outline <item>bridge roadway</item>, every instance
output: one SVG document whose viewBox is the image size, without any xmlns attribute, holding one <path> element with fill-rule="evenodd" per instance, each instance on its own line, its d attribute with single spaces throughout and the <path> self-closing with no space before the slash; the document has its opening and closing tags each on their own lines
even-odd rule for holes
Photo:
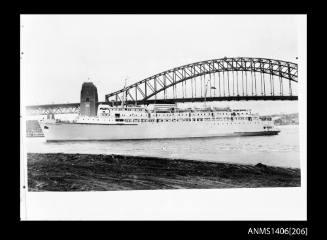
<svg viewBox="0 0 327 240">
<path fill-rule="evenodd" d="M 281 101 L 292 100 L 290 101 L 298 100 L 298 96 L 227 96 L 223 96 L 221 97 L 213 97 L 191 98 L 187 98 L 165 99 L 153 99 L 141 100 L 136 102 L 131 100 L 126 101 L 125 103 L 128 104 L 136 104 L 136 103 L 140 105 L 159 104 L 176 103 L 197 102 L 203 102 L 208 101 L 206 102 L 219 101 L 254 101 L 252 100 L 261 101 L 270 101 L 283 100 Z M 118 105 L 122 104 L 122 101 L 113 102 L 116 104 L 114 105 Z M 104 104 L 108 104 L 108 102 L 104 102 Z"/>
<path fill-rule="evenodd" d="M 231 96 L 225 97 L 217 97 L 195 98 L 197 99 L 191 98 L 165 99 L 152 99 L 137 101 L 137 102 L 129 100 L 124 102 L 125 104 L 132 105 L 136 104 L 138 105 L 161 104 L 165 104 L 169 103 L 171 104 L 175 103 L 198 102 L 203 102 L 208 101 L 206 102 L 219 101 L 250 101 L 254 100 L 259 101 L 271 101 L 273 100 L 290 101 L 298 100 L 298 96 Z M 80 103 L 67 103 L 65 104 L 53 104 L 41 105 L 27 106 L 26 109 L 28 115 L 46 115 L 51 113 L 58 114 L 79 113 Z M 99 102 L 99 104 L 115 105 L 116 106 L 122 104 L 121 100 L 113 103 L 105 102 Z"/>
</svg>

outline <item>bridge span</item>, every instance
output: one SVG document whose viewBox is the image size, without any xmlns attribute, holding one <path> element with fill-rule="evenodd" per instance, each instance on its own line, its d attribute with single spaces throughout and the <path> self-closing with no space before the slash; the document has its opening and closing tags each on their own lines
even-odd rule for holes
<svg viewBox="0 0 327 240">
<path fill-rule="evenodd" d="M 266 100 L 297 100 L 297 90 L 296 92 L 298 73 L 298 64 L 285 61 L 262 58 L 252 58 L 238 57 L 236 58 L 224 58 L 198 62 L 171 69 L 152 76 L 130 85 L 112 93 L 106 95 L 106 101 L 111 102 L 128 101 L 136 103 L 170 99 L 176 102 L 190 101 L 195 102 L 203 101 L 204 98 L 210 98 L 216 101 Z"/>
</svg>

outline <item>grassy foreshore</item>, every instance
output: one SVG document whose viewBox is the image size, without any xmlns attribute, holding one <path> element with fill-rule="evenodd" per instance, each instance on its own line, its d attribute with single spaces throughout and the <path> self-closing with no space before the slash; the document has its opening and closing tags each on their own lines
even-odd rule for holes
<svg viewBox="0 0 327 240">
<path fill-rule="evenodd" d="M 245 165 L 207 162 L 149 157 L 140 157 L 113 155 L 73 154 L 51 153 L 47 154 L 33 153 L 28 153 L 27 157 L 28 161 L 28 185 L 29 191 L 96 191 L 129 190 L 168 189 L 197 189 L 220 188 L 267 187 L 296 187 L 300 186 L 300 170 L 296 169 L 266 166 L 261 164 L 254 165 Z"/>
</svg>

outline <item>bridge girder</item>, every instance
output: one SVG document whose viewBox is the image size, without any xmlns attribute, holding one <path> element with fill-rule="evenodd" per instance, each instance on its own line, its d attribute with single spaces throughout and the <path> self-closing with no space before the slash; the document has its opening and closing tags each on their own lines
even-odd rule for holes
<svg viewBox="0 0 327 240">
<path fill-rule="evenodd" d="M 207 101 L 205 102 L 222 101 L 277 101 L 275 100 L 282 101 L 291 101 L 298 100 L 298 96 L 233 96 L 229 97 L 208 97 L 204 98 L 204 97 L 196 99 L 196 100 L 192 98 L 188 98 L 166 99 L 151 99 L 137 102 L 141 105 L 158 104 L 165 104 L 182 103 L 195 102 L 199 101 L 202 102 Z M 136 102 L 129 100 L 124 102 L 124 104 L 131 105 L 132 105 Z M 121 101 L 119 101 L 114 103 L 117 105 L 121 105 L 123 102 Z"/>
<path fill-rule="evenodd" d="M 52 104 L 46 105 L 42 105 L 28 106 L 26 107 L 26 111 L 27 115 L 39 115 L 58 114 L 69 114 L 73 113 L 78 114 L 80 111 L 80 103 L 71 103 L 69 104 L 58 104 L 50 105 Z"/>
</svg>

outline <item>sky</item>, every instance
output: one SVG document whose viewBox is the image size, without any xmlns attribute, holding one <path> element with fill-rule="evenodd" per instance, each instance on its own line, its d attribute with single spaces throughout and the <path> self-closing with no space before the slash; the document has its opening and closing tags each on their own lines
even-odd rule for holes
<svg viewBox="0 0 327 240">
<path fill-rule="evenodd" d="M 229 57 L 262 57 L 297 62 L 298 52 L 298 31 L 299 27 L 297 15 L 21 15 L 21 93 L 26 105 L 79 102 L 82 83 L 91 80 L 96 86 L 98 90 L 99 101 L 104 101 L 105 94 L 121 89 L 124 85 L 124 79 L 128 77 L 128 85 L 163 71 L 189 63 L 218 58 Z M 297 101 L 289 102 L 276 102 L 220 102 L 215 105 L 243 106 L 256 109 L 260 112 L 297 112 Z"/>
</svg>

